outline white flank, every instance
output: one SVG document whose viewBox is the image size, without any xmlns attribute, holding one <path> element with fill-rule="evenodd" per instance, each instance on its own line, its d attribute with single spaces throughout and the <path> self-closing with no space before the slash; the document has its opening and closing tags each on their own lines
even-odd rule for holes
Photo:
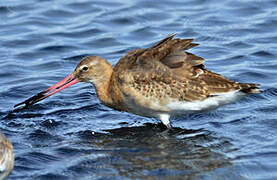
<svg viewBox="0 0 277 180">
<path fill-rule="evenodd" d="M 200 111 L 204 111 L 213 109 L 219 107 L 219 106 L 231 103 L 239 99 L 245 95 L 245 93 L 238 91 L 232 91 L 232 92 L 216 94 L 213 95 L 215 95 L 214 97 L 210 97 L 202 101 L 186 102 L 188 101 L 173 101 L 166 105 L 168 109 L 170 109 L 172 115 L 178 115 L 194 113 Z"/>
<path fill-rule="evenodd" d="M 211 110 L 223 105 L 231 103 L 239 99 L 245 95 L 246 94 L 242 92 L 238 90 L 236 91 L 229 92 L 227 93 L 213 94 L 214 96 L 206 99 L 202 101 L 195 101 L 191 102 L 185 101 L 179 101 L 176 99 L 171 99 L 169 104 L 163 105 L 159 104 L 159 102 L 155 101 L 149 101 L 146 105 L 148 106 L 143 106 L 142 103 L 137 103 L 133 99 L 125 98 L 125 101 L 128 105 L 130 112 L 139 115 L 148 117 L 152 117 L 160 119 L 164 125 L 165 125 L 169 128 L 171 128 L 170 119 L 171 116 L 180 116 L 188 114 L 195 113 L 203 111 Z"/>
</svg>

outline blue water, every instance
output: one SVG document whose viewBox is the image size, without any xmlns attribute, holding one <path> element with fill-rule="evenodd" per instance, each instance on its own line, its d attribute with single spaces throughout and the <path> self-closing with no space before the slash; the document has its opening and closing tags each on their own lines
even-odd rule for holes
<svg viewBox="0 0 277 180">
<path fill-rule="evenodd" d="M 0 2 L 0 129 L 14 145 L 15 167 L 9 179 L 121 179 L 170 178 L 183 179 L 277 179 L 277 173 L 277 60 L 277 0 L 246 0 L 242 1 L 224 0 L 180 0 L 150 1 L 146 0 L 122 1 L 60 0 L 62 1 L 38 0 L 8 0 Z M 175 130 L 163 134 L 163 129 L 158 120 L 145 118 L 112 110 L 99 103 L 92 85 L 81 83 L 20 112 L 10 113 L 14 105 L 56 83 L 73 71 L 76 65 L 82 57 L 94 54 L 107 58 L 110 63 L 114 64 L 129 50 L 140 47 L 147 47 L 171 33 L 178 33 L 177 37 L 195 39 L 199 46 L 190 51 L 206 59 L 206 67 L 231 79 L 243 82 L 258 83 L 262 85 L 263 93 L 249 96 L 237 102 L 206 113 L 190 115 L 171 120 Z"/>
</svg>

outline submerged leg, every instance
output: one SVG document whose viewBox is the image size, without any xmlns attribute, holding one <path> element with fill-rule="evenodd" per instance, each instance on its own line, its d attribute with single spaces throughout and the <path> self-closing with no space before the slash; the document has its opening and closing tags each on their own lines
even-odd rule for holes
<svg viewBox="0 0 277 180">
<path fill-rule="evenodd" d="M 165 126 L 167 126 L 168 129 L 171 129 L 172 128 L 169 118 L 170 120 L 170 115 L 168 114 L 160 114 L 160 117 L 159 118 Z"/>
</svg>

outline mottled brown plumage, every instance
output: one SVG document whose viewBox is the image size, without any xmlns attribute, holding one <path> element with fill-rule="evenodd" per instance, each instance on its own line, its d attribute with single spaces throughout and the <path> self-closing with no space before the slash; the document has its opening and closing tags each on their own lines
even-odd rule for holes
<svg viewBox="0 0 277 180">
<path fill-rule="evenodd" d="M 120 85 L 125 87 L 121 89 L 124 94 L 129 94 L 132 96 L 131 92 L 129 88 L 135 88 L 135 94 L 139 92 L 141 96 L 163 98 L 163 99 L 170 98 L 176 98 L 187 101 L 204 100 L 204 99 L 219 93 L 223 93 L 238 90 L 248 93 L 253 93 L 258 92 L 258 84 L 248 84 L 235 82 L 227 79 L 220 75 L 207 70 L 203 64 L 204 60 L 203 58 L 184 51 L 190 48 L 197 46 L 199 44 L 192 43 L 193 39 L 172 39 L 174 35 L 173 34 L 152 47 L 147 49 L 140 49 L 131 51 L 118 62 L 114 69 L 114 75 L 120 79 Z"/>
<path fill-rule="evenodd" d="M 166 125 L 170 128 L 169 117 L 172 116 L 196 112 L 197 111 L 212 109 L 224 104 L 232 102 L 241 96 L 250 93 L 259 93 L 258 84 L 239 83 L 225 78 L 219 74 L 214 73 L 206 69 L 204 65 L 204 58 L 195 55 L 185 51 L 199 44 L 193 43 L 193 39 L 181 39 L 179 38 L 173 39 L 173 34 L 149 48 L 132 50 L 120 59 L 114 68 L 103 58 L 96 56 L 90 56 L 85 58 L 79 63 L 74 72 L 62 81 L 24 102 L 28 106 L 37 102 L 79 81 L 90 82 L 94 85 L 98 96 L 102 103 L 108 106 L 118 110 L 131 112 L 143 116 L 159 118 Z"/>
<path fill-rule="evenodd" d="M 5 136 L 4 134 L 0 133 L 0 178 L 1 180 L 6 178 L 11 172 L 14 166 L 14 162 L 13 147 L 11 143 L 9 141 Z"/>
</svg>

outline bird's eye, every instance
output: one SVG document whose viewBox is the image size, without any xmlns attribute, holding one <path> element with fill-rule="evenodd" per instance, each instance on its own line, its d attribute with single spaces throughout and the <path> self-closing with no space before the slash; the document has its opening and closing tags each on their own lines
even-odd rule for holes
<svg viewBox="0 0 277 180">
<path fill-rule="evenodd" d="M 82 71 L 87 71 L 88 69 L 88 67 L 87 66 L 83 66 L 82 69 Z"/>
</svg>

